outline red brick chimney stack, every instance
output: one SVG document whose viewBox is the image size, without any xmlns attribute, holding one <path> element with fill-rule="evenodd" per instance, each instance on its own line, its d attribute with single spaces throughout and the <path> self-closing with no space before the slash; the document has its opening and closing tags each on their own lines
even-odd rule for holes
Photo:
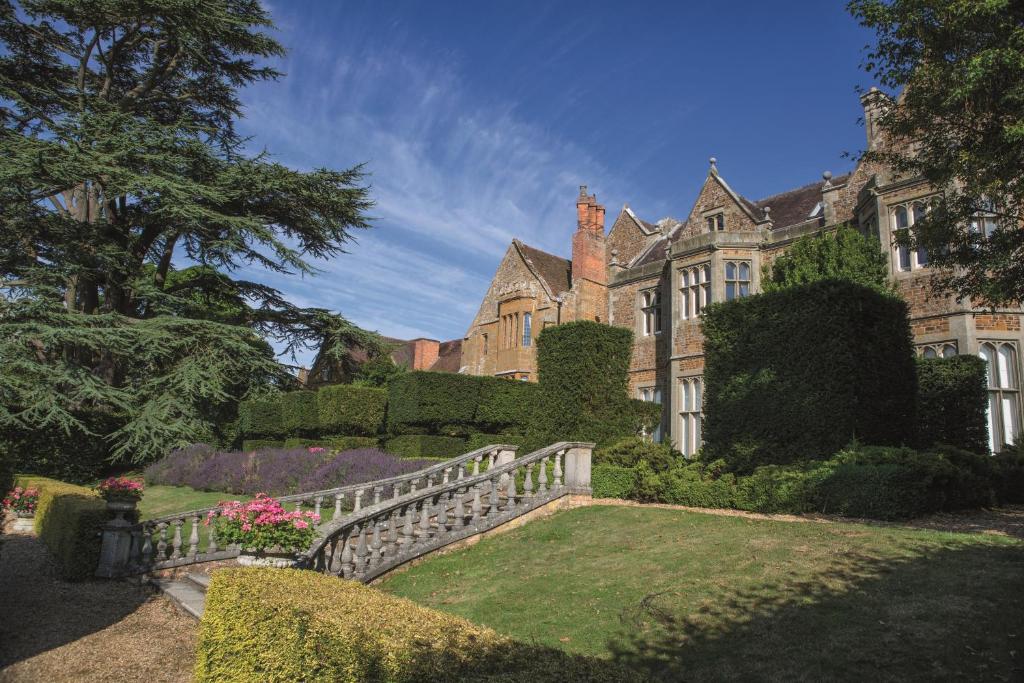
<svg viewBox="0 0 1024 683">
<path fill-rule="evenodd" d="M 580 186 L 580 192 L 577 201 L 578 228 L 573 237 L 572 256 L 572 279 L 574 283 L 578 280 L 585 279 L 603 285 L 607 284 L 605 232 L 604 232 L 605 208 L 597 203 L 595 195 L 587 195 L 587 186 Z"/>
<path fill-rule="evenodd" d="M 428 370 L 438 360 L 440 342 L 436 340 L 423 338 L 411 340 L 412 350 L 412 355 L 411 370 Z"/>
</svg>

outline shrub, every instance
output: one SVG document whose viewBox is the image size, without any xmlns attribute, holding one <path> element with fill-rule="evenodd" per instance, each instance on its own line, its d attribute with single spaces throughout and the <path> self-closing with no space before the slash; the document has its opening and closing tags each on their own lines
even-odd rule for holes
<svg viewBox="0 0 1024 683">
<path fill-rule="evenodd" d="M 247 439 L 242 441 L 242 451 L 249 452 L 260 449 L 273 448 L 280 448 L 290 446 L 292 441 L 302 441 L 304 446 L 305 444 L 303 439 L 294 439 L 290 438 L 283 441 L 279 440 L 263 439 Z"/>
<path fill-rule="evenodd" d="M 729 508 L 735 506 L 735 477 L 730 473 L 726 473 L 717 478 L 712 475 L 709 469 L 699 463 L 689 463 L 683 466 L 674 468 L 662 475 L 663 483 L 662 488 L 663 502 L 680 505 L 710 508 Z"/>
<path fill-rule="evenodd" d="M 537 384 L 506 379 L 481 377 L 479 401 L 474 416 L 473 428 L 484 431 L 502 431 L 507 430 L 517 433 L 524 433 L 529 426 L 540 388 Z"/>
<path fill-rule="evenodd" d="M 280 394 L 245 400 L 239 403 L 239 430 L 245 437 L 280 437 L 286 433 L 282 420 Z"/>
<path fill-rule="evenodd" d="M 598 448 L 594 454 L 594 463 L 616 465 L 624 467 L 634 467 L 641 462 L 646 462 L 654 472 L 662 472 L 670 469 L 683 461 L 682 455 L 668 444 L 659 444 L 640 437 L 630 437 L 620 440 L 612 445 Z"/>
<path fill-rule="evenodd" d="M 285 434 L 293 436 L 315 436 L 319 430 L 319 418 L 317 396 L 317 392 L 309 391 L 294 391 L 280 395 L 281 424 Z"/>
<path fill-rule="evenodd" d="M 610 464 L 596 464 L 592 468 L 591 479 L 592 494 L 594 498 L 608 498 L 625 499 L 630 497 L 633 490 L 636 474 L 633 468 Z"/>
<path fill-rule="evenodd" d="M 704 446 L 709 457 L 726 459 L 733 471 L 749 472 L 759 465 L 780 464 L 827 457 L 854 438 L 868 444 L 899 445 L 912 440 L 915 429 L 916 376 L 905 302 L 853 283 L 828 280 L 708 306 L 703 319 L 706 352 Z"/>
<path fill-rule="evenodd" d="M 814 465 L 809 463 L 793 463 L 787 466 L 771 465 L 759 467 L 747 476 L 737 477 L 735 503 L 737 508 L 749 511 L 769 513 L 799 513 L 812 511 L 813 507 L 810 487 L 811 475 L 814 470 Z"/>
<path fill-rule="evenodd" d="M 98 565 L 100 554 L 102 524 L 110 518 L 105 503 L 94 490 L 43 477 L 18 476 L 17 480 L 20 486 L 37 488 L 40 492 L 34 520 L 34 528 L 39 538 L 47 547 L 54 558 L 59 574 L 63 579 L 71 581 L 87 579 L 93 576 Z"/>
<path fill-rule="evenodd" d="M 653 434 L 655 430 L 661 422 L 663 417 L 664 406 L 660 404 L 649 401 L 645 401 L 637 399 L 629 399 L 629 404 L 632 414 L 632 423 L 630 426 L 629 434 Z"/>
<path fill-rule="evenodd" d="M 4 429 L 0 436 L 8 455 L 14 462 L 14 471 L 24 474 L 32 474 L 72 483 L 86 483 L 101 477 L 111 467 L 111 449 L 103 436 L 112 432 L 122 424 L 117 417 L 98 413 L 76 416 L 83 420 L 93 435 L 75 430 L 69 434 L 58 428 L 34 430 Z"/>
<path fill-rule="evenodd" d="M 530 429 L 539 435 L 541 441 L 592 441 L 604 446 L 624 437 L 636 435 L 636 414 L 627 393 L 629 364 L 632 351 L 632 332 L 628 329 L 587 321 L 577 321 L 545 328 L 537 338 L 537 360 L 540 389 L 537 396 L 537 410 Z"/>
<path fill-rule="evenodd" d="M 1006 449 L 993 457 L 993 465 L 996 472 L 996 493 L 998 501 L 1005 503 L 1019 504 L 1024 503 L 1024 438 L 1017 445 Z"/>
<path fill-rule="evenodd" d="M 403 435 L 389 439 L 385 444 L 385 450 L 405 458 L 426 457 L 452 458 L 472 450 L 467 447 L 467 441 L 461 438 L 445 436 L 427 435 Z"/>
<path fill-rule="evenodd" d="M 0 491 L 6 492 L 13 488 L 14 484 L 15 464 L 14 455 L 7 443 L 0 441 Z"/>
<path fill-rule="evenodd" d="M 539 683 L 569 680 L 603 682 L 642 680 L 641 676 L 612 662 L 570 655 L 556 649 L 521 643 L 461 618 L 427 608 L 358 583 L 304 570 L 228 569 L 214 572 L 207 595 L 206 609 L 199 631 L 195 677 L 198 683 L 265 680 L 337 681 L 341 682 L 388 681 L 393 683 L 468 680 L 497 680 Z"/>
<path fill-rule="evenodd" d="M 330 385 L 320 389 L 316 394 L 319 428 L 322 432 L 350 435 L 376 435 L 383 429 L 388 397 L 385 389 L 347 385 Z"/>
<path fill-rule="evenodd" d="M 968 451 L 984 454 L 988 452 L 988 429 L 986 412 L 988 404 L 986 364 L 983 359 L 972 356 L 956 356 L 951 358 L 917 359 L 918 400 L 917 410 L 918 422 L 918 443 L 924 448 L 938 443 L 951 445 Z"/>
<path fill-rule="evenodd" d="M 470 433 L 473 426 L 483 378 L 449 373 L 414 371 L 395 377 L 388 386 L 388 414 L 387 421 L 389 432 L 397 434 L 407 433 L 411 430 L 426 433 Z"/>
</svg>

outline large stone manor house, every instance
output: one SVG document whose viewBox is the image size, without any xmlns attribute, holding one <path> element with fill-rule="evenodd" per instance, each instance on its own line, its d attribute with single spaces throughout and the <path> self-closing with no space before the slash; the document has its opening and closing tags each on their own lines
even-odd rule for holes
<svg viewBox="0 0 1024 683">
<path fill-rule="evenodd" d="M 648 222 L 625 205 L 605 232 L 605 208 L 582 186 L 576 200 L 577 223 L 568 260 L 513 239 L 462 343 L 461 372 L 530 381 L 536 378 L 535 339 L 544 327 L 574 320 L 593 320 L 632 329 L 635 335 L 630 371 L 630 390 L 635 397 L 660 403 L 665 407 L 658 435 L 688 455 L 700 448 L 704 360 L 700 313 L 708 303 L 759 293 L 762 269 L 799 237 L 831 230 L 845 222 L 879 239 L 888 256 L 892 279 L 909 306 L 916 350 L 921 356 L 980 355 L 988 361 L 990 448 L 996 452 L 1019 437 L 1022 419 L 1021 393 L 1022 308 L 983 310 L 931 291 L 927 252 L 895 246 L 894 236 L 912 227 L 933 190 L 919 179 L 898 178 L 887 168 L 862 161 L 847 175 L 823 174 L 823 180 L 753 202 L 729 186 L 713 159 L 697 200 L 684 218 Z M 887 144 L 877 125 L 878 115 L 893 101 L 875 89 L 861 97 L 869 150 Z M 980 214 L 971 228 L 987 234 L 995 225 L 991 218 Z"/>
</svg>

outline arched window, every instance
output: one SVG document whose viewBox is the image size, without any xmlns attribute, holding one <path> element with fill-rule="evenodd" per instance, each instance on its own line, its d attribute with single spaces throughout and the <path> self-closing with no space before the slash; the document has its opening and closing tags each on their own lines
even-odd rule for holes
<svg viewBox="0 0 1024 683">
<path fill-rule="evenodd" d="M 1000 452 L 1005 445 L 1015 444 L 1020 435 L 1020 390 L 1018 356 L 1016 346 L 1010 342 L 988 341 L 981 343 L 979 355 L 988 362 L 988 381 L 989 403 L 988 407 L 989 443 L 992 452 Z"/>
<path fill-rule="evenodd" d="M 738 298 L 748 296 L 750 292 L 750 264 L 747 262 L 730 262 L 725 263 L 725 299 L 728 301 Z"/>
<path fill-rule="evenodd" d="M 698 317 L 703 309 L 711 302 L 710 279 L 710 265 L 704 265 L 688 267 L 680 270 L 680 318 L 685 319 L 692 319 Z"/>
</svg>

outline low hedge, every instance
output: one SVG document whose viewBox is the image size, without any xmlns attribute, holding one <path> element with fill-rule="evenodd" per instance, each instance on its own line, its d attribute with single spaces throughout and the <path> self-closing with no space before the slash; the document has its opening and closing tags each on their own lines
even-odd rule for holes
<svg viewBox="0 0 1024 683">
<path fill-rule="evenodd" d="M 205 613 L 199 629 L 195 678 L 198 683 L 244 681 L 387 681 L 397 683 L 417 681 L 490 680 L 535 682 L 575 680 L 602 682 L 643 680 L 640 675 L 612 662 L 565 653 L 557 649 L 518 642 L 464 619 L 427 608 L 358 583 L 308 571 L 273 569 L 227 569 L 214 572 L 207 594 Z"/>
<path fill-rule="evenodd" d="M 65 580 L 80 580 L 92 577 L 98 565 L 100 554 L 102 524 L 110 518 L 105 502 L 91 489 L 43 477 L 18 476 L 17 485 L 39 488 L 40 493 L 34 520 L 34 528 L 39 538 L 47 547 L 54 558 L 60 575 Z"/>
<path fill-rule="evenodd" d="M 377 448 L 379 444 L 379 439 L 375 437 L 353 436 L 325 436 L 316 439 L 297 437 L 287 438 L 283 444 L 285 448 L 306 447 L 321 447 L 336 451 L 342 451 L 363 448 Z"/>
<path fill-rule="evenodd" d="M 387 440 L 384 449 L 393 454 L 406 458 L 428 457 L 451 458 L 469 452 L 466 439 L 448 436 L 426 435 L 402 435 Z"/>
<path fill-rule="evenodd" d="M 316 394 L 319 427 L 323 432 L 340 434 L 369 436 L 377 434 L 382 431 L 388 403 L 387 391 L 379 388 L 348 385 L 330 385 L 320 389 Z"/>
<path fill-rule="evenodd" d="M 259 449 L 272 448 L 281 448 L 285 446 L 285 441 L 265 439 L 248 439 L 242 441 L 242 450 L 246 452 L 254 451 Z"/>
<path fill-rule="evenodd" d="M 633 490 L 636 476 L 634 468 L 608 464 L 596 464 L 592 467 L 591 476 L 591 482 L 592 494 L 594 498 L 609 498 L 624 499 L 629 497 Z"/>
</svg>

